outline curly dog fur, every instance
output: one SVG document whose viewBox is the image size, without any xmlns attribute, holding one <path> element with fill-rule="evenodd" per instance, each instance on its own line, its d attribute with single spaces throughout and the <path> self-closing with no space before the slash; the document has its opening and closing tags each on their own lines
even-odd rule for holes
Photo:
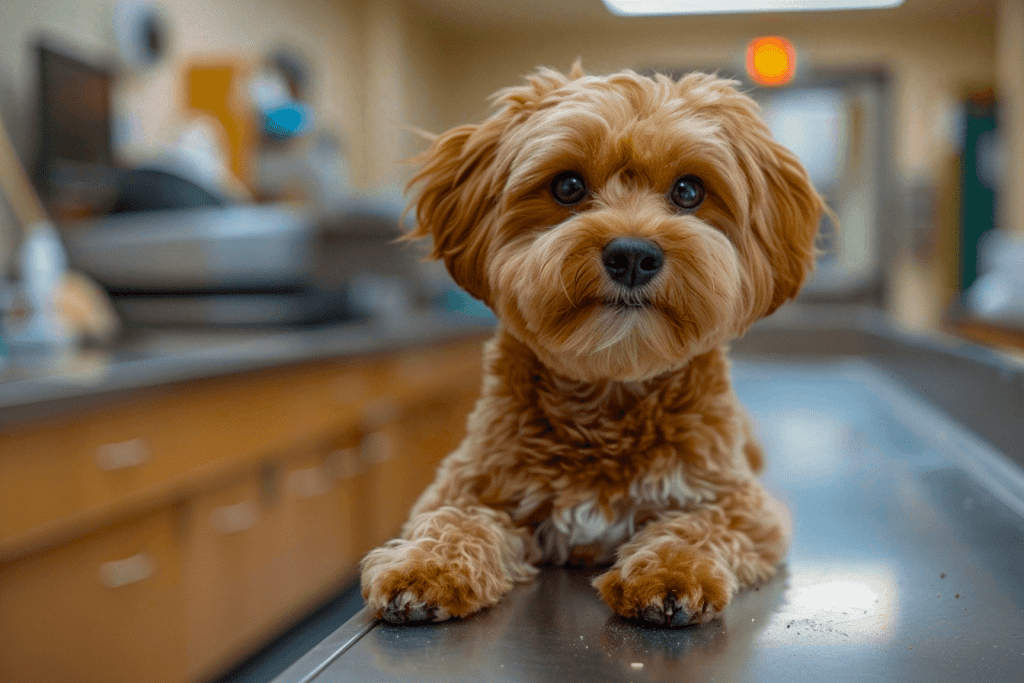
<svg viewBox="0 0 1024 683">
<path fill-rule="evenodd" d="M 361 564 L 363 595 L 377 617 L 399 622 L 460 618 L 496 603 L 515 583 L 530 580 L 539 563 L 612 564 L 593 584 L 608 606 L 620 615 L 666 626 L 702 623 L 718 615 L 738 590 L 769 580 L 786 554 L 790 533 L 787 513 L 756 478 L 764 459 L 732 386 L 724 345 L 796 295 L 813 265 L 815 235 L 825 206 L 796 157 L 773 140 L 753 101 L 728 81 L 704 74 L 649 78 L 628 71 L 605 77 L 586 76 L 577 64 L 568 75 L 542 68 L 521 85 L 497 93 L 495 113 L 481 124 L 460 126 L 434 139 L 412 183 L 421 188 L 415 206 L 418 226 L 410 237 L 433 236 L 434 252 L 461 286 L 494 309 L 501 325 L 486 347 L 482 395 L 468 421 L 468 435 L 416 504 L 400 537 L 369 553 Z M 644 246 L 626 256 L 609 255 L 609 245 L 622 237 Z M 637 268 L 646 268 L 647 280 L 636 279 Z"/>
</svg>

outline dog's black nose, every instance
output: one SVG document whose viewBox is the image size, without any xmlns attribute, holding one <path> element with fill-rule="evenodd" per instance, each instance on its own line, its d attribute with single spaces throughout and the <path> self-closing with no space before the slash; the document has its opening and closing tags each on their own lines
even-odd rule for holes
<svg viewBox="0 0 1024 683">
<path fill-rule="evenodd" d="M 619 237 L 606 244 L 602 254 L 602 262 L 611 279 L 628 287 L 638 287 L 650 281 L 660 270 L 664 261 L 663 251 L 654 243 L 646 239 Z"/>
</svg>

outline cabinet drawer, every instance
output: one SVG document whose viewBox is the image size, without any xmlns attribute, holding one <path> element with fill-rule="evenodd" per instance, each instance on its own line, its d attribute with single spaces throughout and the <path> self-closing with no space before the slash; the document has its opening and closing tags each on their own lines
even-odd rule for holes
<svg viewBox="0 0 1024 683">
<path fill-rule="evenodd" d="M 184 382 L 142 394 L 71 418 L 9 431 L 0 430 L 0 541 L 33 535 L 50 536 L 55 527 L 75 516 L 102 521 L 138 502 L 174 498 L 174 492 L 204 476 L 213 478 L 239 464 L 289 447 L 297 441 L 322 436 L 355 424 L 361 402 L 386 390 L 386 374 L 381 361 L 357 363 L 326 362 L 194 382 Z"/>
<path fill-rule="evenodd" d="M 356 567 L 364 554 L 378 545 L 380 541 L 375 532 L 375 495 L 372 464 L 366 461 L 359 437 L 354 434 L 346 434 L 329 443 L 327 465 L 339 481 L 337 493 L 346 522 L 346 548 L 349 548 L 352 568 Z"/>
<path fill-rule="evenodd" d="M 94 466 L 85 455 L 86 449 L 83 437 L 86 427 L 81 419 L 65 419 L 41 425 L 0 432 L 0 540 L 11 538 L 52 520 L 62 518 L 75 513 L 87 506 L 87 496 L 84 482 L 88 476 L 88 470 Z"/>
<path fill-rule="evenodd" d="M 250 474 L 194 498 L 188 505 L 184 578 L 187 593 L 189 678 L 203 678 L 218 672 L 267 638 L 269 634 L 338 587 L 338 582 L 355 569 L 364 546 L 366 520 L 358 512 L 367 503 L 356 492 L 368 488 L 355 444 L 355 435 L 333 439 L 321 439 L 289 449 Z"/>
<path fill-rule="evenodd" d="M 331 430 L 346 419 L 345 402 L 333 389 L 332 378 L 321 367 L 300 367 L 176 385 L 161 396 L 103 411 L 91 421 L 85 439 L 86 450 L 97 463 L 88 492 L 95 501 L 114 500 L 196 477 L 197 474 L 266 455 L 302 439 Z"/>
<path fill-rule="evenodd" d="M 360 446 L 361 458 L 368 468 L 371 491 L 371 526 L 375 545 L 396 536 L 407 519 L 410 510 L 423 492 L 434 479 L 439 463 L 458 446 L 465 434 L 465 419 L 473 403 L 468 392 L 440 393 L 429 400 L 422 400 L 404 407 L 387 422 L 375 425 L 368 420 Z"/>
<path fill-rule="evenodd" d="M 354 449 L 329 447 L 325 444 L 309 448 L 307 453 L 291 460 L 286 469 L 283 482 L 283 511 L 290 553 L 289 586 L 296 603 L 306 604 L 317 597 L 326 597 L 325 591 L 333 587 L 344 572 L 354 569 L 357 562 L 357 543 L 353 537 L 356 530 L 355 508 L 352 492 L 356 479 L 351 463 L 345 460 L 354 456 Z"/>
<path fill-rule="evenodd" d="M 186 592 L 187 654 L 189 678 L 193 678 L 206 671 L 211 664 L 222 661 L 236 650 L 253 627 L 254 615 L 253 603 L 260 598 L 254 594 L 255 585 L 250 572 L 267 561 L 260 552 L 260 534 L 264 531 L 263 510 L 255 480 L 248 477 L 242 480 L 191 501 L 188 508 L 187 545 L 184 557 L 183 579 Z"/>
<path fill-rule="evenodd" d="M 0 566 L 0 671 L 5 682 L 54 682 L 181 681 L 184 676 L 184 627 L 180 573 L 180 532 L 177 513 L 167 510 L 139 520 L 89 535 L 64 547 Z"/>
</svg>

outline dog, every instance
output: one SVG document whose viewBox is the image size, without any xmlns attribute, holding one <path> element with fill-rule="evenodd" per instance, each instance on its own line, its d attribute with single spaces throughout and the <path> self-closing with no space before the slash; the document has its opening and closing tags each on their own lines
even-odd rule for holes
<svg viewBox="0 0 1024 683">
<path fill-rule="evenodd" d="M 411 239 L 433 236 L 433 258 L 442 259 L 455 282 L 493 309 L 500 325 L 485 347 L 482 395 L 467 421 L 467 437 L 441 464 L 436 478 L 415 504 L 400 536 L 369 553 L 360 564 L 362 592 L 370 612 L 392 623 L 437 621 L 468 616 L 497 603 L 516 583 L 530 580 L 541 564 L 611 565 L 592 584 L 614 613 L 668 628 L 707 622 L 720 613 L 738 591 L 770 580 L 786 554 L 792 531 L 787 511 L 757 479 L 764 460 L 751 423 L 732 388 L 725 344 L 796 295 L 815 264 L 815 237 L 826 206 L 795 155 L 774 141 L 754 102 L 730 81 L 704 74 L 648 77 L 629 71 L 601 77 L 585 74 L 577 62 L 567 75 L 545 67 L 494 97 L 495 113 L 478 125 L 462 125 L 434 138 L 409 186 L 420 187 Z"/>
</svg>

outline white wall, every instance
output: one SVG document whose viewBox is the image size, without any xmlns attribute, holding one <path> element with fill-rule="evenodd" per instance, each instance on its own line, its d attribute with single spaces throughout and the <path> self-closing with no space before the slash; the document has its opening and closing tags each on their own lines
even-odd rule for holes
<svg viewBox="0 0 1024 683">
<path fill-rule="evenodd" d="M 993 83 L 995 62 L 993 18 L 969 15 L 953 18 L 879 20 L 876 14 L 830 13 L 777 15 L 768 23 L 756 15 L 643 19 L 623 19 L 613 22 L 545 26 L 544 22 L 517 24 L 484 30 L 466 29 L 462 36 L 450 39 L 458 44 L 459 55 L 448 78 L 459 86 L 451 91 L 445 126 L 481 118 L 486 110 L 486 98 L 493 90 L 519 82 L 524 74 L 543 64 L 566 70 L 578 56 L 587 70 L 600 73 L 624 68 L 661 67 L 687 67 L 720 69 L 723 74 L 742 71 L 743 46 L 752 38 L 766 34 L 784 35 L 795 43 L 802 58 L 820 67 L 887 66 L 895 77 L 898 157 L 901 168 L 910 173 L 929 173 L 937 153 L 936 142 L 946 143 L 948 111 L 970 85 Z"/>
</svg>

